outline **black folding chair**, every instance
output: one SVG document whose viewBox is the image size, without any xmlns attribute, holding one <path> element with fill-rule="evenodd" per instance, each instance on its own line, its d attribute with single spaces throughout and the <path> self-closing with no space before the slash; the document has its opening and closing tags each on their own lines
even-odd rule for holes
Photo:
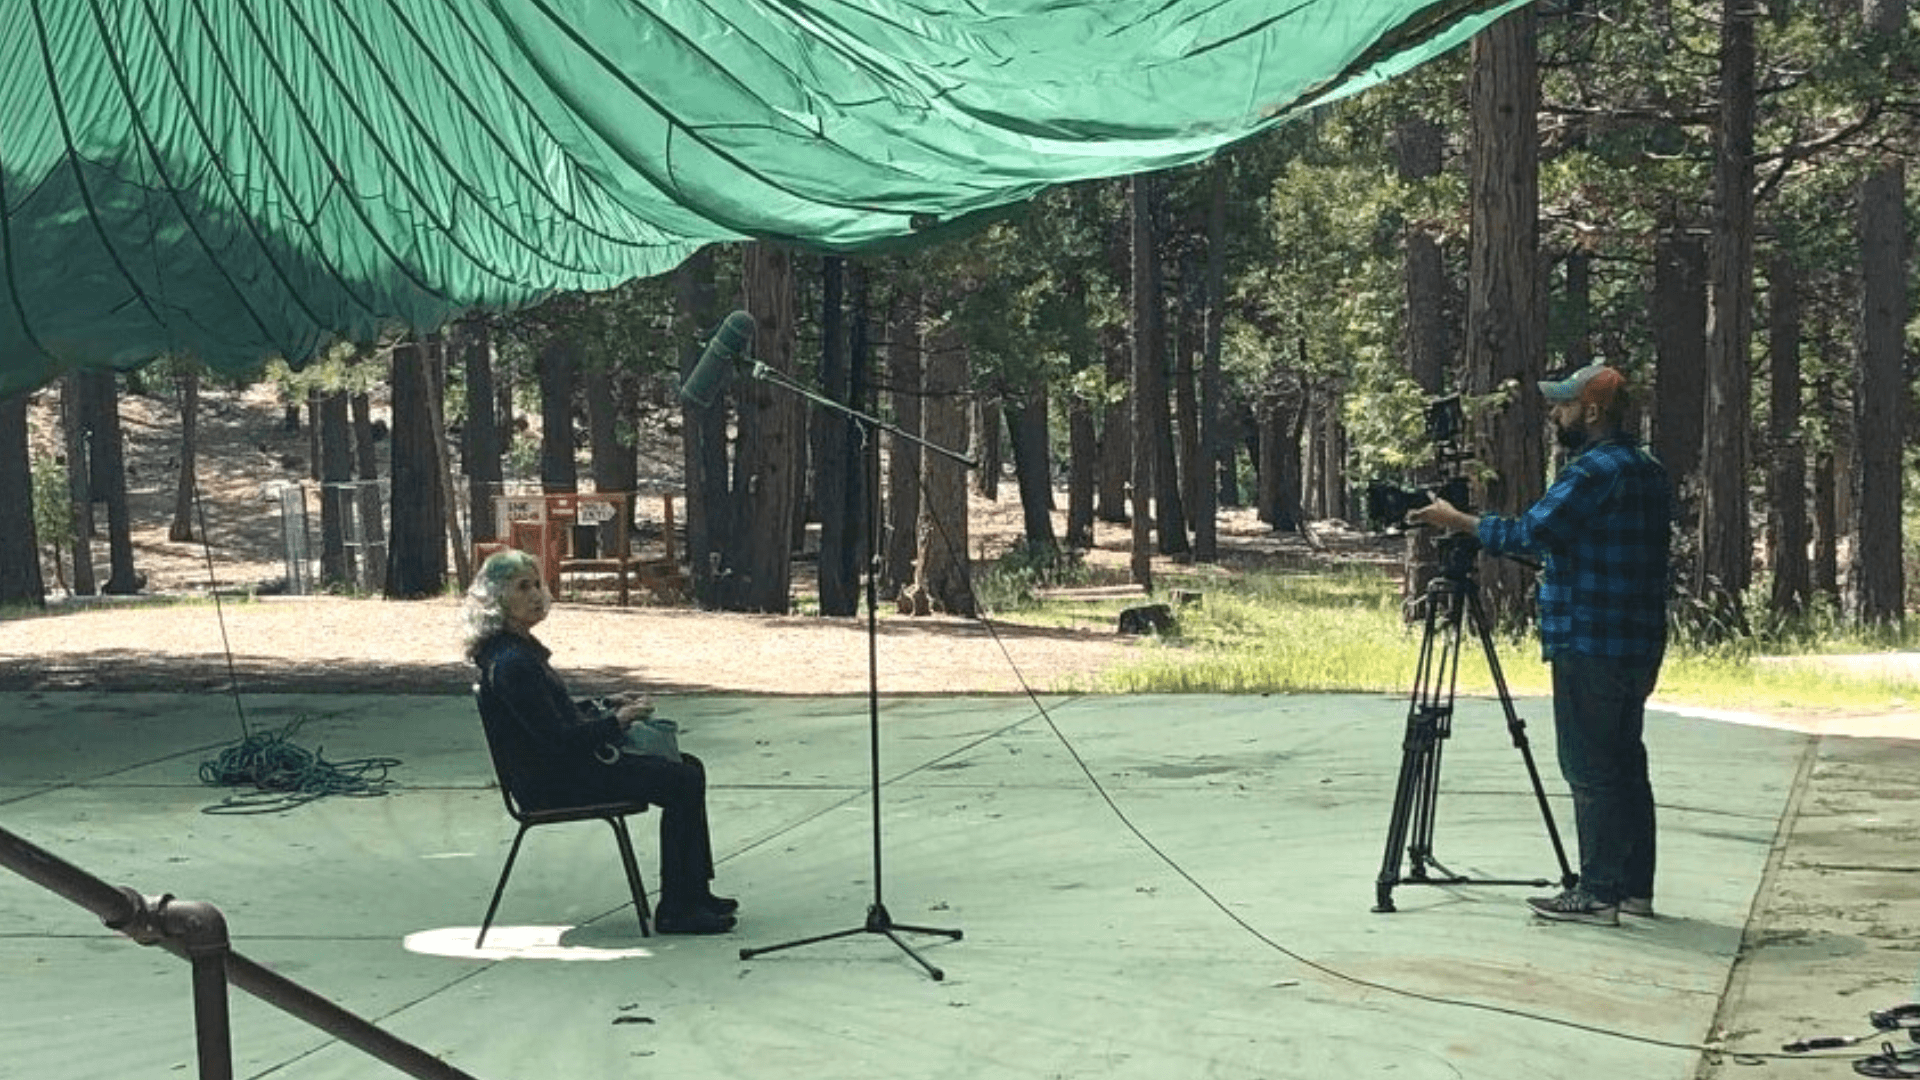
<svg viewBox="0 0 1920 1080">
<path fill-rule="evenodd" d="M 503 761 L 495 733 L 498 725 L 507 722 L 500 714 L 511 707 L 495 698 L 477 684 L 474 691 L 500 791 L 508 814 L 520 825 L 502 870 L 474 946 L 481 949 L 500 902 L 523 840 L 528 832 L 535 827 L 596 819 L 605 821 L 613 830 L 643 938 L 650 935 L 651 910 L 625 820 L 627 816 L 647 812 L 648 804 L 639 801 L 595 804 L 534 810 L 523 809 L 515 798 L 508 768 Z"/>
</svg>

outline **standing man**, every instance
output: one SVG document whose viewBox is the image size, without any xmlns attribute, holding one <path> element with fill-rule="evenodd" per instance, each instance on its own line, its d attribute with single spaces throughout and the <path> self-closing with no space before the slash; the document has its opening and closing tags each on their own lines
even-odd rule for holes
<svg viewBox="0 0 1920 1080">
<path fill-rule="evenodd" d="M 1517 518 L 1467 514 L 1440 499 L 1408 515 L 1411 521 L 1476 535 L 1485 550 L 1496 555 L 1533 555 L 1545 561 L 1538 592 L 1538 620 L 1544 655 L 1552 667 L 1555 725 L 1560 769 L 1572 794 L 1580 857 L 1580 882 L 1557 896 L 1530 898 L 1534 914 L 1552 920 L 1617 926 L 1620 913 L 1651 917 L 1655 862 L 1655 814 L 1642 735 L 1645 703 L 1657 680 L 1666 642 L 1670 488 L 1663 465 L 1623 429 L 1628 400 L 1626 380 L 1617 370 L 1597 361 L 1563 379 L 1539 383 L 1558 440 L 1572 457 L 1542 498 Z"/>
</svg>

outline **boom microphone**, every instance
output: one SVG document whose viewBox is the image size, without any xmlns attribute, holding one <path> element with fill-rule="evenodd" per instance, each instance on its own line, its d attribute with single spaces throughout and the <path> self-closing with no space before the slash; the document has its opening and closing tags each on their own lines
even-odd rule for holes
<svg viewBox="0 0 1920 1080">
<path fill-rule="evenodd" d="M 729 373 L 733 362 L 744 353 L 752 341 L 756 325 L 752 315 L 742 310 L 736 310 L 728 315 L 713 335 L 679 392 L 680 399 L 684 402 L 705 407 L 712 404 L 721 384 Z"/>
</svg>

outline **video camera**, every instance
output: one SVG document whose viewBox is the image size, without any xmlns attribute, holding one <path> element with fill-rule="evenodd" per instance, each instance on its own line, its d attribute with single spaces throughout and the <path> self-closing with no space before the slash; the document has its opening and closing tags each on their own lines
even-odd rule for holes
<svg viewBox="0 0 1920 1080">
<path fill-rule="evenodd" d="M 1369 528 L 1375 531 L 1397 531 L 1406 528 L 1406 514 L 1431 503 L 1435 494 L 1457 508 L 1471 513 L 1468 478 L 1452 470 L 1472 456 L 1461 444 L 1466 422 L 1460 397 L 1458 393 L 1428 399 L 1424 414 L 1426 439 L 1433 449 L 1432 468 L 1442 475 L 1434 482 L 1410 488 L 1388 480 L 1374 479 L 1368 483 L 1366 494 L 1366 515 Z"/>
</svg>

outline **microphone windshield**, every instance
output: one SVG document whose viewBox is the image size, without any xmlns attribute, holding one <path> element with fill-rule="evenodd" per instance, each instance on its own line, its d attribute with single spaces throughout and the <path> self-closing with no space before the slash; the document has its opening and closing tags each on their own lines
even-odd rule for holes
<svg viewBox="0 0 1920 1080">
<path fill-rule="evenodd" d="M 679 391 L 679 396 L 683 402 L 705 406 L 712 404 L 734 361 L 747 351 L 752 342 L 756 324 L 752 315 L 742 310 L 736 310 L 728 315 L 712 337 Z"/>
</svg>

